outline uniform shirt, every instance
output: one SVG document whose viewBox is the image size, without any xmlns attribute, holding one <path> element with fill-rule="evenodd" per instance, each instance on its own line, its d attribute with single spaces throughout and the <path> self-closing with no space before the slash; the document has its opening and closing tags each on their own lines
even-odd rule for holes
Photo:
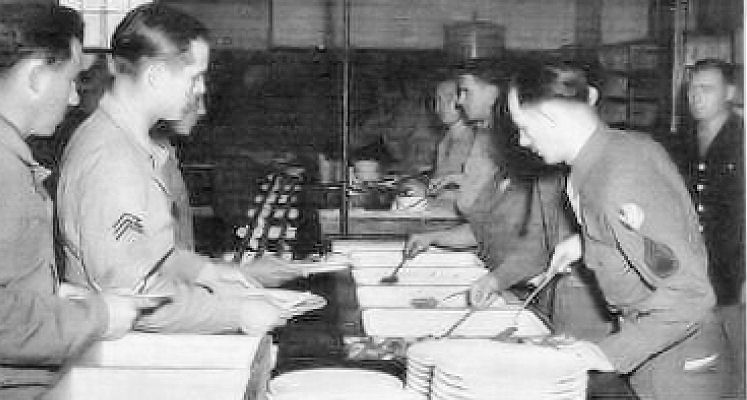
<svg viewBox="0 0 747 400">
<path fill-rule="evenodd" d="M 508 182 L 500 183 L 509 177 L 508 162 L 502 153 L 496 146 L 494 138 L 495 133 L 489 128 L 480 127 L 475 129 L 474 140 L 469 153 L 462 168 L 462 176 L 456 202 L 457 208 L 463 211 L 471 208 L 473 204 L 480 196 L 482 191 L 494 178 L 498 178 L 498 187 L 504 187 Z"/>
<path fill-rule="evenodd" d="M 58 188 L 58 210 L 66 257 L 66 280 L 92 287 L 134 289 L 176 245 L 172 212 L 173 203 L 163 171 L 164 164 L 168 159 L 168 150 L 150 140 L 146 132 L 135 132 L 129 121 L 127 108 L 109 95 L 104 95 L 98 108 L 74 135 L 63 156 L 63 167 Z M 147 281 L 146 292 L 174 292 L 175 300 L 147 317 L 139 319 L 137 327 L 144 330 L 211 332 L 236 329 L 239 320 L 238 311 L 231 305 L 193 283 L 208 261 L 191 252 L 178 249 L 167 258 L 153 278 Z"/>
<path fill-rule="evenodd" d="M 465 215 L 478 242 L 478 250 L 480 257 L 487 265 L 500 284 L 499 290 L 503 290 L 537 275 L 546 269 L 550 256 L 550 252 L 558 241 L 569 234 L 571 227 L 562 206 L 563 185 L 564 177 L 559 172 L 530 178 L 515 179 L 508 182 L 503 178 L 486 184 L 472 208 L 466 210 Z"/>
<path fill-rule="evenodd" d="M 702 230 L 709 256 L 709 274 L 719 304 L 725 305 L 738 303 L 740 290 L 745 277 L 745 259 L 744 238 L 745 222 L 744 125 L 741 116 L 732 114 L 721 128 L 709 147 L 704 157 L 698 155 L 696 139 L 690 147 L 688 184 L 702 226 Z M 691 137 L 697 139 L 696 134 L 692 132 Z"/>
<path fill-rule="evenodd" d="M 461 174 L 468 157 L 472 151 L 475 135 L 473 128 L 467 125 L 461 119 L 447 128 L 447 132 L 439 143 L 437 149 L 437 153 L 436 170 L 433 176 L 438 177 L 453 174 Z"/>
<path fill-rule="evenodd" d="M 30 150 L 15 128 L 0 118 L 0 219 L 0 318 L 3 322 L 0 326 L 0 398 L 11 397 L 5 393 L 20 390 L 12 386 L 20 384 L 28 387 L 30 392 L 41 390 L 53 381 L 50 369 L 80 351 L 82 347 L 101 336 L 106 329 L 108 321 L 106 305 L 99 300 L 68 302 L 54 297 L 56 285 L 53 253 L 51 203 L 42 182 L 48 174 L 32 157 Z M 13 368 L 20 364 L 23 368 Z"/>
<path fill-rule="evenodd" d="M 697 216 L 681 178 L 664 150 L 644 135 L 635 133 L 619 134 L 600 127 L 582 148 L 572 164 L 571 184 L 578 194 L 578 217 L 582 231 L 585 263 L 594 273 L 607 302 L 622 312 L 624 318 L 619 331 L 602 340 L 599 345 L 619 372 L 629 373 L 648 359 L 676 345 L 696 330 L 714 303 L 714 296 L 706 274 L 706 251 L 698 229 Z"/>
<path fill-rule="evenodd" d="M 524 158 L 527 154 L 514 143 L 505 142 L 499 149 L 494 143 L 494 139 L 505 137 L 496 135 L 489 128 L 478 128 L 473 148 L 464 169 L 468 184 L 462 186 L 457 204 L 468 221 L 478 243 L 478 253 L 500 283 L 500 289 L 505 289 L 540 273 L 547 267 L 550 251 L 560 238 L 567 236 L 571 228 L 566 214 L 563 210 L 563 184 L 566 176 L 558 169 L 538 168 L 536 157 Z M 489 171 L 493 172 L 486 181 L 483 176 Z M 467 196 L 473 201 L 466 201 Z M 481 180 L 483 185 L 477 186 Z"/>
<path fill-rule="evenodd" d="M 193 213 L 189 201 L 189 193 L 181 171 L 179 167 L 179 161 L 176 155 L 176 149 L 167 139 L 162 138 L 157 142 L 168 152 L 167 160 L 163 164 L 160 175 L 164 177 L 164 184 L 170 197 L 171 205 L 171 214 L 174 220 L 174 237 L 176 248 L 180 249 L 193 251 L 195 249 L 194 234 Z"/>
</svg>

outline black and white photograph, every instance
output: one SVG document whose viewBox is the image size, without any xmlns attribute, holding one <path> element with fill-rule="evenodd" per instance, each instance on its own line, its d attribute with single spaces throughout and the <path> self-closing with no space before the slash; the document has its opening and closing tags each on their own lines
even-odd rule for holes
<svg viewBox="0 0 747 400">
<path fill-rule="evenodd" d="M 0 400 L 745 400 L 745 257 L 744 0 L 0 0 Z"/>
</svg>

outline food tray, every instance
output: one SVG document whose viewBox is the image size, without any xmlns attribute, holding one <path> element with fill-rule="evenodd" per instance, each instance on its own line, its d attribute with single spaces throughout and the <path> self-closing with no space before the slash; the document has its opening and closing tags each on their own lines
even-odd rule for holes
<svg viewBox="0 0 747 400">
<path fill-rule="evenodd" d="M 398 273 L 398 285 L 468 285 L 489 272 L 483 267 L 454 267 L 450 268 L 432 267 L 405 268 L 404 267 Z M 371 267 L 369 268 L 361 268 L 352 270 L 353 278 L 357 285 L 378 285 L 381 278 L 388 275 L 392 272 L 392 268 L 388 267 Z"/>
<path fill-rule="evenodd" d="M 362 316 L 364 331 L 367 335 L 389 337 L 422 337 L 432 335 L 437 336 L 442 334 L 467 312 L 467 309 L 393 309 L 378 308 L 362 310 Z M 477 311 L 466 320 L 453 332 L 451 336 L 478 337 L 491 337 L 514 325 L 514 317 L 521 306 L 515 305 L 507 305 L 499 309 L 489 309 Z M 524 310 L 519 316 L 517 330 L 514 336 L 543 336 L 551 334 L 548 328 L 531 310 Z"/>
<path fill-rule="evenodd" d="M 403 268 L 414 267 L 484 267 L 484 263 L 473 252 L 462 252 L 438 250 L 433 250 L 422 253 L 407 261 Z M 383 267 L 391 267 L 393 268 L 399 264 L 403 256 L 403 252 L 401 251 L 354 251 L 350 253 L 350 258 L 354 268 Z"/>
<path fill-rule="evenodd" d="M 49 400 L 157 400 L 198 399 L 225 400 L 240 400 L 244 398 L 250 376 L 250 369 L 155 369 L 74 367 L 65 376 L 43 399 Z"/>
<path fill-rule="evenodd" d="M 138 333 L 132 332 L 117 340 L 95 342 L 75 363 L 76 366 L 156 368 L 250 368 L 262 337 L 242 335 L 212 335 L 178 334 Z"/>
</svg>

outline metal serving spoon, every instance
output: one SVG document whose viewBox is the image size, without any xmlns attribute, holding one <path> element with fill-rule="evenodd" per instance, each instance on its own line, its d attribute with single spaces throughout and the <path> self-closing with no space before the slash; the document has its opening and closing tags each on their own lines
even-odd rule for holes
<svg viewBox="0 0 747 400">
<path fill-rule="evenodd" d="M 447 300 L 456 296 L 465 294 L 469 292 L 469 289 L 465 289 L 448 295 L 439 300 L 435 297 L 432 296 L 412 299 L 410 303 L 414 308 L 423 309 L 430 309 L 437 308 L 439 304 L 441 304 Z"/>
<path fill-rule="evenodd" d="M 397 283 L 399 279 L 397 275 L 399 271 L 405 264 L 410 258 L 403 250 L 402 258 L 400 262 L 394 269 L 390 274 L 380 279 L 380 282 L 384 284 L 392 284 Z"/>
</svg>

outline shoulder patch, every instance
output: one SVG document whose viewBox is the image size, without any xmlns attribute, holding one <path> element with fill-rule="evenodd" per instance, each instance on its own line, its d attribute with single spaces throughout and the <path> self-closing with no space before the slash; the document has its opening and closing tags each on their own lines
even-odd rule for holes
<svg viewBox="0 0 747 400">
<path fill-rule="evenodd" d="M 642 226 L 644 222 L 645 218 L 645 214 L 642 208 L 638 204 L 632 203 L 624 203 L 618 211 L 620 222 L 627 228 L 634 231 L 638 231 Z"/>
<path fill-rule="evenodd" d="M 676 272 L 680 267 L 679 262 L 671 248 L 665 244 L 656 242 L 648 238 L 644 238 L 645 263 L 654 274 L 660 278 L 667 278 Z"/>
</svg>

